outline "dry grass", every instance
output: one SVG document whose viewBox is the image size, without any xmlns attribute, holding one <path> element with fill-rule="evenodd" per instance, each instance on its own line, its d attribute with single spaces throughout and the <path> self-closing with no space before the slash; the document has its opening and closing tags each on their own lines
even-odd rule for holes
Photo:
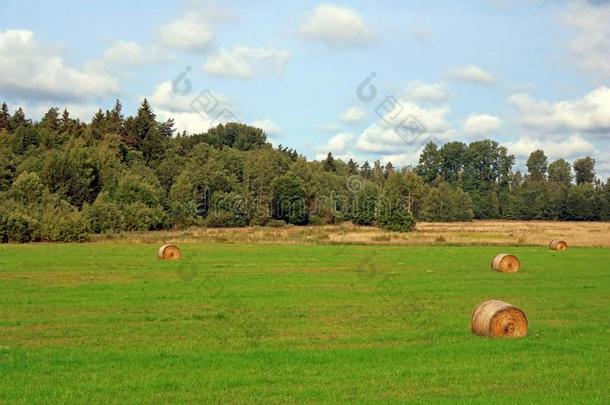
<svg viewBox="0 0 610 405">
<path fill-rule="evenodd" d="M 375 227 L 362 227 L 347 223 L 329 226 L 309 226 L 305 227 L 289 226 L 279 228 L 253 227 L 230 229 L 193 228 L 182 231 L 169 231 L 96 236 L 92 240 L 99 242 L 108 241 L 133 242 L 157 244 L 169 242 L 178 243 L 196 242 L 278 244 L 300 244 L 304 243 L 319 244 L 340 243 L 363 244 L 422 245 L 500 245 L 547 246 L 552 239 L 564 239 L 571 246 L 610 247 L 610 222 L 564 222 L 542 221 L 482 221 L 446 223 L 418 223 L 416 231 L 403 234 L 399 233 L 385 232 Z"/>
</svg>

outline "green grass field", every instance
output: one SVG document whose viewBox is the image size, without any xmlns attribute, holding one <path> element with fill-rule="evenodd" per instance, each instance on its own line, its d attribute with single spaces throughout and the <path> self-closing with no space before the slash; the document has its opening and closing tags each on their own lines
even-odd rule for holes
<svg viewBox="0 0 610 405">
<path fill-rule="evenodd" d="M 157 261 L 156 246 L 142 244 L 0 245 L 0 403 L 235 403 L 354 402 L 421 403 L 454 401 L 488 403 L 609 403 L 610 391 L 610 249 L 574 248 L 560 254 L 543 248 L 451 247 L 403 247 L 381 246 L 182 244 L 181 262 Z M 491 339 L 474 336 L 469 331 L 470 314 L 477 304 L 488 298 L 500 298 L 522 308 L 529 316 L 529 335 L 522 339 Z M 488 264 L 497 253 L 516 253 L 522 261 L 521 273 L 502 274 L 491 271 Z"/>
</svg>

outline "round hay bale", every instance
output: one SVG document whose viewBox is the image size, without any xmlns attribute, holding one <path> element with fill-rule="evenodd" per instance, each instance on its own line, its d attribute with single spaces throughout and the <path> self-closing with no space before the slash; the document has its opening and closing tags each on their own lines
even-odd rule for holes
<svg viewBox="0 0 610 405">
<path fill-rule="evenodd" d="M 158 258 L 162 260 L 176 260 L 180 259 L 181 255 L 181 253 L 179 249 L 176 245 L 170 244 L 166 244 L 162 246 L 161 246 L 158 251 Z"/>
<path fill-rule="evenodd" d="M 506 302 L 499 300 L 489 300 L 480 304 L 473 312 L 471 322 L 471 328 L 472 332 L 480 336 L 495 337 L 522 337 L 527 335 L 528 325 L 527 315 L 520 309 Z"/>
<path fill-rule="evenodd" d="M 501 272 L 506 273 L 510 273 L 519 271 L 520 267 L 520 261 L 516 256 L 508 254 L 498 254 L 493 260 L 491 264 L 492 269 Z"/>
<path fill-rule="evenodd" d="M 568 244 L 565 241 L 561 240 L 552 240 L 550 243 L 550 249 L 556 251 L 563 251 L 567 249 L 568 248 Z"/>
</svg>

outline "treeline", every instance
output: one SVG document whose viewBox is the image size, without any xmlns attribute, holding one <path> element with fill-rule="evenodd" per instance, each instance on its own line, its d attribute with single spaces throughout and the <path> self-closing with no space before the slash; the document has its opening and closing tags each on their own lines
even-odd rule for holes
<svg viewBox="0 0 610 405">
<path fill-rule="evenodd" d="M 610 188 L 595 179 L 594 159 L 584 157 L 571 165 L 563 159 L 549 164 L 542 151 L 535 151 L 527 162 L 528 173 L 513 172 L 514 160 L 498 143 L 488 140 L 465 144 L 457 142 L 426 146 L 416 167 L 397 170 L 392 164 L 344 162 L 328 154 L 326 160 L 309 162 L 295 151 L 281 146 L 273 148 L 262 129 L 236 123 L 220 125 L 202 134 L 175 133 L 173 120 L 159 122 L 146 99 L 134 116 L 125 117 L 118 99 L 113 109 L 96 113 L 90 123 L 84 123 L 55 108 L 50 109 L 39 122 L 31 122 L 20 108 L 11 115 L 5 103 L 0 110 L 0 241 L 72 241 L 85 239 L 88 234 L 185 228 L 191 226 L 225 227 L 324 224 L 352 221 L 357 224 L 378 225 L 390 230 L 409 231 L 417 221 L 467 221 L 473 218 L 603 220 L 610 218 Z"/>
</svg>

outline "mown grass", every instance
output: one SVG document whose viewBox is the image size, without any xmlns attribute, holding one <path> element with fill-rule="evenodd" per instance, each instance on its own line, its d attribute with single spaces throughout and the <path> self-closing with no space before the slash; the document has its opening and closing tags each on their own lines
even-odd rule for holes
<svg viewBox="0 0 610 405">
<path fill-rule="evenodd" d="M 607 403 L 610 396 L 610 249 L 576 247 L 560 254 L 534 247 L 499 247 L 185 244 L 181 246 L 184 259 L 178 263 L 157 261 L 155 244 L 0 245 L 0 403 L 236 403 L 353 402 L 420 403 L 453 401 L 487 403 Z M 529 337 L 517 340 L 494 340 L 473 336 L 469 330 L 470 313 L 476 305 L 487 298 L 501 298 L 526 310 L 530 322 Z M 521 257 L 523 271 L 513 274 L 499 274 L 488 269 L 491 258 L 506 250 Z"/>
</svg>

